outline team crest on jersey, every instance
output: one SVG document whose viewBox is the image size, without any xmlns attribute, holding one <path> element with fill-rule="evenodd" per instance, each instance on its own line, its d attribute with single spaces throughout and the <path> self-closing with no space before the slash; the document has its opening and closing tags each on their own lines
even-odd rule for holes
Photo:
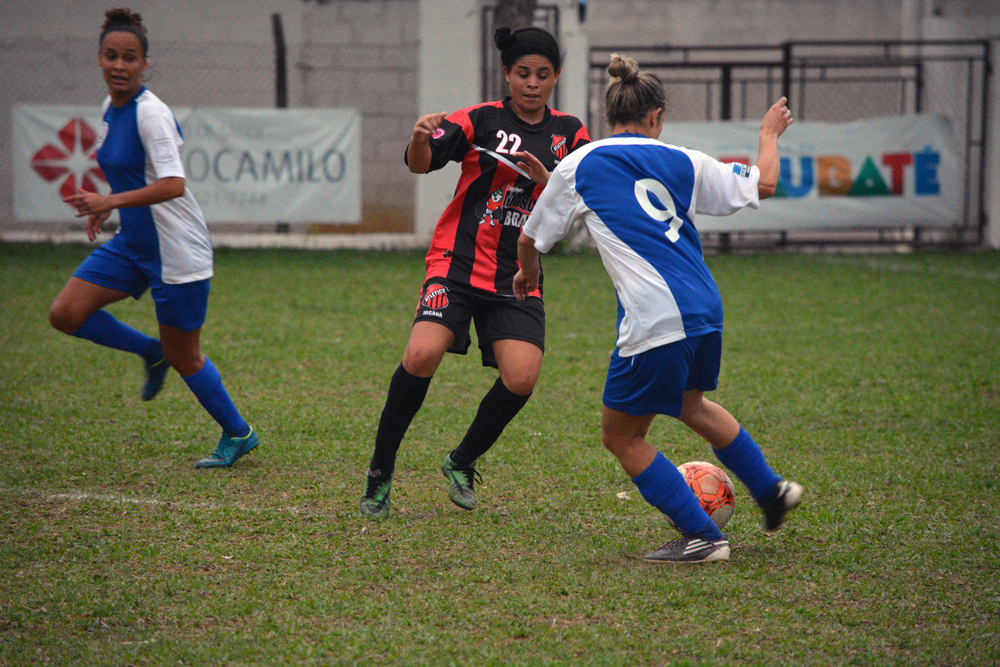
<svg viewBox="0 0 1000 667">
<path fill-rule="evenodd" d="M 447 294 L 447 288 L 439 284 L 430 284 L 427 288 L 421 302 L 423 307 L 435 310 L 440 310 L 446 308 L 449 302 Z"/>
<path fill-rule="evenodd" d="M 567 153 L 566 141 L 566 137 L 562 135 L 552 135 L 551 151 L 559 161 L 566 157 Z"/>
</svg>

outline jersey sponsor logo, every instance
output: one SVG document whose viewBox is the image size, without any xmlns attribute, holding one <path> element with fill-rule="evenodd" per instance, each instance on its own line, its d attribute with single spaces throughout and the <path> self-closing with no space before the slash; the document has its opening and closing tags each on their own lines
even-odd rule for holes
<svg viewBox="0 0 1000 667">
<path fill-rule="evenodd" d="M 433 140 L 434 139 L 438 139 L 443 136 L 444 136 L 445 132 L 445 130 L 444 129 L 440 127 L 436 129 L 432 135 Z"/>
<path fill-rule="evenodd" d="M 566 143 L 566 136 L 560 135 L 551 135 L 552 143 L 550 149 L 551 151 L 559 161 L 566 157 L 568 151 Z"/>
<path fill-rule="evenodd" d="M 424 310 L 419 314 L 422 316 L 431 316 L 439 318 L 443 318 L 443 314 L 439 312 L 432 310 Z"/>
<path fill-rule="evenodd" d="M 421 305 L 425 308 L 436 310 L 445 309 L 448 305 L 447 287 L 437 284 L 430 284 L 427 288 L 424 296 L 421 301 Z M 431 314 L 425 311 L 423 314 Z"/>
<path fill-rule="evenodd" d="M 525 223 L 537 200 L 531 197 L 533 190 L 526 192 L 524 188 L 509 184 L 505 184 L 494 189 L 489 196 L 477 205 L 477 211 L 485 210 L 479 217 L 479 225 L 489 223 L 491 227 L 498 225 L 520 227 Z"/>
<path fill-rule="evenodd" d="M 495 226 L 501 215 L 499 211 L 500 206 L 505 197 L 506 189 L 510 185 L 502 187 L 495 188 L 486 201 L 486 211 L 479 221 L 480 226 L 488 222 L 491 226 Z"/>
<path fill-rule="evenodd" d="M 735 163 L 731 166 L 733 167 L 733 172 L 738 176 L 745 177 L 749 177 L 750 173 L 750 168 L 748 165 L 740 163 Z"/>
<path fill-rule="evenodd" d="M 83 118 L 71 118 L 58 132 L 58 144 L 48 143 L 41 147 L 33 156 L 30 161 L 32 169 L 45 181 L 51 183 L 62 179 L 59 191 L 60 196 L 64 198 L 76 194 L 78 188 L 90 192 L 98 192 L 97 183 L 107 183 L 106 178 L 97 163 L 96 153 L 107 133 L 107 123 L 99 136 Z"/>
</svg>

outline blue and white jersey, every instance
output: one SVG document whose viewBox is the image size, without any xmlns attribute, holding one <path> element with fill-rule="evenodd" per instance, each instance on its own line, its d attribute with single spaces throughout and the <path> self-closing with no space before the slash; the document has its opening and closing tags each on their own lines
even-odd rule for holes
<svg viewBox="0 0 1000 667">
<path fill-rule="evenodd" d="M 721 163 L 702 153 L 669 145 L 637 134 L 620 134 L 586 145 L 563 160 L 552 174 L 523 230 L 540 252 L 546 252 L 568 233 L 573 222 L 582 218 L 594 239 L 618 295 L 618 355 L 627 357 L 689 337 L 723 330 L 723 313 L 720 292 L 703 258 L 703 251 L 693 214 L 728 215 L 746 206 L 758 208 L 759 169 Z"/>
<path fill-rule="evenodd" d="M 180 153 L 184 143 L 177 121 L 168 107 L 152 93 L 143 87 L 131 101 L 119 108 L 112 107 L 110 97 L 105 100 L 102 108 L 103 124 L 96 158 L 114 193 L 138 189 L 166 177 L 185 177 Z M 182 284 L 210 278 L 213 273 L 213 252 L 211 239 L 201 209 L 188 188 L 182 196 L 151 206 L 118 209 L 121 223 L 118 231 L 135 261 L 149 274 L 158 275 L 166 284 Z"/>
</svg>

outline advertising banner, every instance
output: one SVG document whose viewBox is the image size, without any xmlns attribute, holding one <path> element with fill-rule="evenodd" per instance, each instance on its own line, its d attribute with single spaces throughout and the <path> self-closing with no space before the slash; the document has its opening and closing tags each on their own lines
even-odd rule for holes
<svg viewBox="0 0 1000 667">
<path fill-rule="evenodd" d="M 747 231 L 777 231 L 914 226 L 953 226 L 961 223 L 962 182 L 957 147 L 947 117 L 924 115 L 882 118 L 845 124 L 796 122 L 779 139 L 781 173 L 776 196 L 764 201 L 758 211 L 744 210 L 727 217 L 698 216 L 697 225 L 702 232 Z M 758 154 L 760 122 L 667 123 L 659 139 L 667 143 L 698 150 L 724 162 L 736 162 L 752 165 Z"/>
<path fill-rule="evenodd" d="M 199 203 L 208 222 L 277 223 L 281 222 L 358 223 L 361 218 L 360 114 L 352 109 L 312 110 L 265 109 L 174 109 L 185 140 L 182 152 L 187 185 Z M 95 160 L 103 125 L 99 108 L 43 105 L 17 105 L 13 112 L 15 216 L 19 221 L 62 222 L 73 220 L 76 212 L 61 199 L 79 188 L 106 193 L 110 190 Z"/>
</svg>

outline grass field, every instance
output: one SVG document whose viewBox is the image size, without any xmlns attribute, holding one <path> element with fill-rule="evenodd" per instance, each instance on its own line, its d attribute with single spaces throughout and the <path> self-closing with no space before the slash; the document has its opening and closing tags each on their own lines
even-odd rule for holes
<svg viewBox="0 0 1000 667">
<path fill-rule="evenodd" d="M 401 449 L 390 521 L 370 522 L 357 517 L 357 503 L 385 390 L 402 352 L 423 271 L 422 254 L 219 250 L 203 344 L 243 413 L 262 435 L 261 448 L 228 471 L 195 470 L 194 461 L 212 451 L 219 432 L 175 373 L 155 402 L 139 402 L 140 361 L 55 332 L 47 326 L 47 307 L 88 248 L 0 244 L 0 665 L 450 665 L 979 665 L 1000 663 L 1000 253 L 869 256 L 722 256 L 708 258 L 724 297 L 727 321 L 721 387 L 714 395 L 753 433 L 778 472 L 805 485 L 805 500 L 780 533 L 764 536 L 745 488 L 737 485 L 737 514 L 727 530 L 734 550 L 728 564 L 680 567 L 646 564 L 640 556 L 676 535 L 645 503 L 599 440 L 599 406 L 616 314 L 613 291 L 597 256 L 546 257 L 547 352 L 536 394 L 481 464 L 480 508 L 468 515 L 449 503 L 439 461 L 460 438 L 495 374 L 472 356 L 446 358 Z M 661 417 L 649 436 L 674 463 L 712 457 L 707 447 L 678 423 Z M 149 296 L 110 307 L 115 316 L 148 332 L 155 329 Z"/>
</svg>

